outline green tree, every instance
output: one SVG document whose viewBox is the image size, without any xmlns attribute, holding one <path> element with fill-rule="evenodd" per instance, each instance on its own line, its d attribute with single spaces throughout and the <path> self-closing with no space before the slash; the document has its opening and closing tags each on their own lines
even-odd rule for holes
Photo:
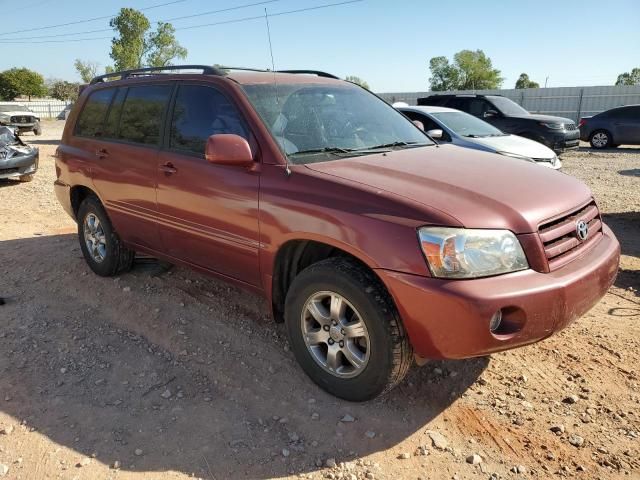
<svg viewBox="0 0 640 480">
<path fill-rule="evenodd" d="M 64 101 L 75 101 L 78 96 L 80 84 L 66 81 L 62 80 L 55 80 L 50 84 L 49 89 L 49 95 L 53 98 Z"/>
<path fill-rule="evenodd" d="M 345 77 L 345 80 L 356 84 L 368 90 L 370 90 L 369 84 L 364 80 L 357 76 L 350 75 L 350 76 Z"/>
<path fill-rule="evenodd" d="M 536 88 L 540 88 L 540 85 L 536 82 L 530 80 L 528 75 L 525 73 L 521 73 L 519 77 L 516 82 L 515 87 L 517 89 Z"/>
<path fill-rule="evenodd" d="M 630 86 L 636 85 L 640 85 L 640 68 L 633 68 L 630 72 L 626 72 L 619 75 L 615 84 L 617 86 L 632 85 Z"/>
<path fill-rule="evenodd" d="M 435 91 L 452 90 L 471 90 L 499 88 L 502 84 L 503 79 L 500 75 L 500 70 L 494 68 L 490 58 L 486 56 L 482 50 L 463 50 L 456 53 L 451 64 L 445 56 L 434 57 L 430 60 L 429 65 L 431 71 L 430 84 L 431 89 Z"/>
<path fill-rule="evenodd" d="M 146 46 L 148 50 L 146 60 L 147 65 L 157 67 L 172 65 L 172 60 L 178 58 L 182 59 L 186 58 L 188 51 L 178 43 L 175 37 L 175 29 L 170 23 L 158 22 L 157 30 L 149 34 L 146 41 Z"/>
<path fill-rule="evenodd" d="M 175 37 L 175 28 L 169 23 L 159 22 L 155 31 L 150 32 L 151 24 L 145 15 L 140 11 L 130 8 L 122 8 L 117 16 L 110 20 L 110 26 L 115 30 L 116 35 L 112 40 L 112 46 L 110 55 L 114 62 L 113 67 L 114 71 L 133 69 L 145 66 L 156 66 L 160 67 L 171 65 L 173 60 L 177 58 L 186 58 L 188 51 L 180 45 Z"/>
<path fill-rule="evenodd" d="M 146 49 L 145 35 L 150 27 L 150 22 L 143 13 L 131 8 L 122 8 L 117 16 L 110 20 L 110 25 L 116 32 L 116 36 L 112 40 L 111 52 L 110 55 L 114 62 L 115 71 L 141 68 Z"/>
<path fill-rule="evenodd" d="M 74 63 L 75 68 L 84 83 L 89 83 L 97 74 L 100 65 L 96 62 L 88 61 L 84 61 L 80 59 L 76 59 Z"/>
<path fill-rule="evenodd" d="M 38 73 L 25 68 L 13 68 L 0 73 L 0 97 L 4 100 L 12 100 L 19 96 L 27 96 L 30 101 L 32 96 L 39 97 L 47 94 L 43 76 Z"/>
</svg>

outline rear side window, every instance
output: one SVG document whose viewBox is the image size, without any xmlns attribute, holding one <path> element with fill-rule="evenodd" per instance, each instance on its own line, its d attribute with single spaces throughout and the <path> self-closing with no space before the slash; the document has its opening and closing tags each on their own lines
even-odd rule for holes
<svg viewBox="0 0 640 480">
<path fill-rule="evenodd" d="M 171 122 L 170 141 L 169 147 L 174 150 L 179 150 L 203 155 L 208 137 L 214 134 L 235 134 L 248 139 L 248 133 L 239 111 L 223 94 L 216 89 L 208 86 L 194 85 L 181 85 L 176 96 L 176 100 Z"/>
<path fill-rule="evenodd" d="M 117 138 L 119 122 L 122 109 L 127 92 L 127 88 L 119 88 L 113 101 L 106 120 L 104 128 L 104 137 L 109 138 Z"/>
<path fill-rule="evenodd" d="M 147 145 L 158 145 L 160 140 L 160 132 L 165 110 L 170 96 L 172 87 L 167 85 L 149 85 L 143 86 L 130 87 L 122 108 L 118 138 L 125 141 Z"/>
<path fill-rule="evenodd" d="M 77 122 L 76 127 L 75 134 L 79 136 L 92 137 L 102 136 L 104 119 L 116 89 L 111 88 L 109 89 L 103 89 L 96 91 L 91 94 L 86 102 Z"/>
<path fill-rule="evenodd" d="M 613 117 L 623 119 L 635 119 L 640 121 L 640 107 L 632 106 L 634 107 L 627 107 L 618 109 L 611 112 Z"/>
</svg>

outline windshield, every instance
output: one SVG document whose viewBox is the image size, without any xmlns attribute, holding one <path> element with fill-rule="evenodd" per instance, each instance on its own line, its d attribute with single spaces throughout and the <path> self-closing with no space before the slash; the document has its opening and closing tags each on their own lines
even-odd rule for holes
<svg viewBox="0 0 640 480">
<path fill-rule="evenodd" d="M 0 104 L 0 112 L 4 112 L 21 111 L 29 112 L 29 109 L 24 106 L 20 105 L 8 104 Z"/>
<path fill-rule="evenodd" d="M 496 96 L 494 97 L 490 97 L 491 102 L 505 115 L 516 116 L 529 115 L 529 112 L 513 101 L 505 97 L 500 97 Z"/>
<path fill-rule="evenodd" d="M 440 112 L 430 114 L 450 129 L 459 135 L 467 137 L 503 136 L 505 134 L 490 124 L 476 117 L 463 112 Z"/>
<path fill-rule="evenodd" d="M 299 83 L 295 84 L 266 84 L 242 85 L 248 98 L 292 163 L 306 163 L 330 160 L 349 156 L 379 153 L 380 149 L 409 148 L 434 144 L 429 138 L 402 115 L 389 105 L 361 88 L 349 85 L 340 85 Z"/>
</svg>

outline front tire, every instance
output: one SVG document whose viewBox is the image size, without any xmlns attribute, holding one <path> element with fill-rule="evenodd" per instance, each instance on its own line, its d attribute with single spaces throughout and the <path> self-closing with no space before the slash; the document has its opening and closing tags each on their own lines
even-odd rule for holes
<svg viewBox="0 0 640 480">
<path fill-rule="evenodd" d="M 597 149 L 601 149 L 610 148 L 612 145 L 612 136 L 608 131 L 604 130 L 595 130 L 590 136 L 589 141 L 592 148 Z"/>
<path fill-rule="evenodd" d="M 397 311 L 387 291 L 375 275 L 362 266 L 348 259 L 335 257 L 314 264 L 302 271 L 294 280 L 287 294 L 285 309 L 285 321 L 293 353 L 307 375 L 319 386 L 335 396 L 351 401 L 365 401 L 387 392 L 400 383 L 407 373 L 413 361 L 413 352 Z"/>
<path fill-rule="evenodd" d="M 36 136 L 40 136 L 42 133 L 42 129 L 40 124 L 38 123 L 34 126 L 33 132 Z"/>
<path fill-rule="evenodd" d="M 80 205 L 77 216 L 78 226 L 78 236 L 84 258 L 94 273 L 103 277 L 113 276 L 132 269 L 135 252 L 124 245 L 115 231 L 100 201 L 94 196 L 88 196 Z"/>
</svg>

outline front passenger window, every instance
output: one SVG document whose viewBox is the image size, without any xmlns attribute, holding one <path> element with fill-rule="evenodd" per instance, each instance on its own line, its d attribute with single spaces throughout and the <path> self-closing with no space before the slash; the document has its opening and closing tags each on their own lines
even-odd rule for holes
<svg viewBox="0 0 640 480">
<path fill-rule="evenodd" d="M 170 144 L 171 149 L 204 155 L 206 143 L 209 136 L 216 134 L 236 134 L 248 140 L 248 133 L 240 113 L 232 103 L 221 93 L 212 87 L 196 85 L 181 85 L 177 94 L 171 123 Z"/>
</svg>

